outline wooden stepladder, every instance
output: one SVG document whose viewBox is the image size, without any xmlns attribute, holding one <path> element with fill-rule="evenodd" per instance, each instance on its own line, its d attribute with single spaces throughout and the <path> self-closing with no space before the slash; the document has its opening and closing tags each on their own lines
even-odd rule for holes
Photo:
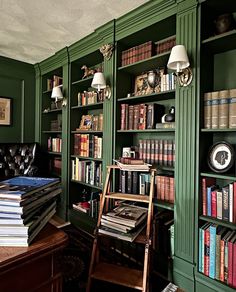
<svg viewBox="0 0 236 292">
<path fill-rule="evenodd" d="M 150 255 L 150 250 L 152 246 L 152 233 L 151 229 L 152 225 L 153 209 L 154 180 L 155 170 L 150 170 L 150 190 L 149 195 L 128 194 L 126 193 L 110 192 L 111 178 L 113 170 L 120 169 L 118 166 L 113 165 L 111 166 L 107 166 L 107 173 L 103 192 L 100 207 L 95 235 L 90 264 L 88 282 L 86 292 L 90 292 L 92 279 L 100 280 L 120 285 L 139 290 L 144 292 L 149 291 L 149 277 Z M 143 269 L 141 270 L 125 267 L 119 265 L 111 264 L 99 261 L 99 255 L 98 236 L 104 236 L 97 233 L 100 226 L 103 212 L 106 201 L 110 199 L 125 200 L 139 202 L 148 204 L 148 209 L 146 229 L 146 233 L 144 236 L 140 234 L 135 240 L 134 242 L 145 244 Z"/>
</svg>

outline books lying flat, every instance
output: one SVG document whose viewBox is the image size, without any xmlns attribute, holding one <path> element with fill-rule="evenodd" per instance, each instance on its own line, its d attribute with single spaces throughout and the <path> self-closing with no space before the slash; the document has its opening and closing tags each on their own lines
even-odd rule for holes
<svg viewBox="0 0 236 292">
<path fill-rule="evenodd" d="M 119 239 L 131 242 L 135 240 L 135 239 L 141 232 L 145 227 L 145 225 L 141 225 L 141 227 L 134 229 L 130 232 L 126 233 L 117 231 L 113 229 L 109 228 L 105 226 L 101 226 L 98 230 L 99 233 L 114 237 L 118 239 Z"/>
<path fill-rule="evenodd" d="M 102 218 L 106 220 L 121 224 L 132 227 L 134 227 L 141 223 L 146 217 L 147 215 L 147 208 L 131 205 L 126 204 L 122 204 L 110 211 L 105 214 L 102 215 Z"/>
<path fill-rule="evenodd" d="M 128 171 L 139 171 L 146 172 L 150 170 L 150 168 L 151 164 L 146 164 L 148 163 L 133 165 L 135 164 L 124 164 L 118 161 L 119 160 L 114 160 L 114 163 L 115 161 L 117 165 L 121 170 Z"/>
<path fill-rule="evenodd" d="M 12 200 L 13 201 L 8 200 L 4 200 L 0 199 L 0 219 L 1 217 L 1 212 L 7 213 L 28 214 L 42 205 L 52 198 L 60 194 L 61 192 L 61 188 L 57 186 L 55 187 L 47 188 L 47 189 L 40 191 L 37 193 L 33 194 L 27 198 L 23 200 L 23 206 L 20 206 L 20 201 L 15 202 Z"/>
<path fill-rule="evenodd" d="M 55 178 L 51 178 L 29 177 L 24 177 L 18 176 L 20 177 L 16 177 L 6 180 L 2 181 L 0 184 L 0 198 L 4 198 L 20 200 L 30 195 L 48 187 L 56 184 L 59 183 L 59 179 Z"/>
<path fill-rule="evenodd" d="M 114 229 L 118 231 L 126 233 L 129 232 L 132 228 L 132 227 L 120 224 L 110 221 L 107 220 L 103 218 L 101 220 L 101 225 L 104 226 L 108 227 L 109 228 Z"/>
<path fill-rule="evenodd" d="M 34 227 L 30 230 L 28 235 L 24 236 L 18 236 L 14 235 L 4 236 L 0 235 L 0 245 L 3 246 L 28 246 L 42 229 L 46 224 L 52 217 L 56 212 L 56 204 L 55 202 L 49 206 L 36 220 L 34 224 Z"/>
</svg>

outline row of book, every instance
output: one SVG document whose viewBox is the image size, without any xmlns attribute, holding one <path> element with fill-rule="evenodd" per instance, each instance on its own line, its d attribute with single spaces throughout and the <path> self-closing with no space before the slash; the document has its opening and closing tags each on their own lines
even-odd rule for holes
<svg viewBox="0 0 236 292">
<path fill-rule="evenodd" d="M 58 119 L 54 120 L 51 120 L 50 123 L 50 130 L 53 131 L 61 131 L 62 129 L 62 118 L 60 115 L 60 119 L 58 116 Z"/>
<path fill-rule="evenodd" d="M 153 164 L 157 164 L 161 166 L 168 166 L 173 167 L 175 164 L 175 142 L 174 140 L 152 139 L 141 139 L 140 138 L 138 147 L 139 149 L 139 158 L 144 160 L 145 162 Z"/>
<path fill-rule="evenodd" d="M 209 277 L 218 280 L 236 288 L 236 232 L 230 230 L 225 227 L 220 226 L 212 223 L 205 223 L 199 230 L 199 271 Z"/>
<path fill-rule="evenodd" d="M 173 36 L 169 37 L 160 41 L 156 42 L 156 53 L 159 54 L 167 52 L 171 50 L 176 44 L 176 36 Z"/>
<path fill-rule="evenodd" d="M 28 246 L 40 231 L 56 212 L 56 200 L 61 191 L 58 179 L 51 178 L 29 177 L 15 177 L 1 182 L 0 185 L 1 190 L 0 195 L 0 246 Z"/>
<path fill-rule="evenodd" d="M 150 173 L 142 173 L 135 171 L 129 171 L 119 170 L 119 192 L 123 193 L 136 194 L 145 195 L 149 195 L 150 189 Z M 175 190 L 174 177 L 165 175 L 157 175 L 155 178 L 154 197 L 160 200 L 169 202 L 174 204 L 175 194 Z"/>
<path fill-rule="evenodd" d="M 124 66 L 140 61 L 148 58 L 152 57 L 154 53 L 154 43 L 151 41 L 147 41 L 149 42 L 146 42 L 137 46 L 135 46 L 126 50 L 122 51 L 121 58 L 121 65 Z"/>
<path fill-rule="evenodd" d="M 232 89 L 228 90 L 225 90 L 212 92 L 208 92 L 204 94 L 204 128 L 208 129 L 213 128 L 211 129 L 224 128 L 236 128 L 236 89 Z"/>
<path fill-rule="evenodd" d="M 76 130 L 88 130 L 99 131 L 103 131 L 103 115 L 102 113 L 98 115 L 82 115 L 79 128 L 76 128 Z"/>
<path fill-rule="evenodd" d="M 47 90 L 49 91 L 53 89 L 53 87 L 55 87 L 59 86 L 63 84 L 63 78 L 59 76 L 55 75 L 53 75 L 52 79 L 47 79 Z"/>
<path fill-rule="evenodd" d="M 58 137 L 54 138 L 56 137 L 48 137 L 47 143 L 48 149 L 48 151 L 56 152 L 61 153 L 62 149 L 62 139 Z"/>
<path fill-rule="evenodd" d="M 104 91 L 96 92 L 98 91 L 85 91 L 82 93 L 78 92 L 78 106 L 84 106 L 93 104 L 98 103 L 104 101 Z"/>
<path fill-rule="evenodd" d="M 92 185 L 100 187 L 102 187 L 102 164 L 103 163 L 94 161 L 86 160 L 80 160 L 77 158 L 73 159 L 72 158 L 71 165 L 72 169 L 71 176 L 72 180 L 74 180 L 86 183 Z"/>
<path fill-rule="evenodd" d="M 125 104 L 121 104 L 121 130 L 138 130 L 151 129 L 155 128 L 156 123 L 161 122 L 161 119 L 165 112 L 165 108 L 164 106 L 160 104 L 153 103 L 148 105 L 144 104 L 131 105 Z"/>
<path fill-rule="evenodd" d="M 102 158 L 102 144 L 103 138 L 95 135 L 89 134 L 74 134 L 74 155 L 78 155 L 84 157 Z"/>
<path fill-rule="evenodd" d="M 216 184 L 216 180 L 213 178 L 202 178 L 202 211 L 203 215 L 212 217 L 229 222 L 236 223 L 236 182 L 233 182 L 221 188 Z"/>
<path fill-rule="evenodd" d="M 173 90 L 177 89 L 176 88 L 176 78 L 174 74 L 175 73 L 165 73 L 165 71 L 164 70 L 160 70 L 160 80 L 158 86 L 157 84 L 157 88 L 156 92 L 163 92 Z"/>
<path fill-rule="evenodd" d="M 101 225 L 98 230 L 99 233 L 107 235 L 123 240 L 132 242 L 140 233 L 144 229 L 146 224 L 145 220 L 147 217 L 147 208 L 134 205 L 131 205 L 123 203 L 113 209 L 102 215 L 101 221 Z"/>
<path fill-rule="evenodd" d="M 98 192 L 91 192 L 91 195 L 89 200 L 84 202 L 85 201 L 74 203 L 73 205 L 73 209 L 87 214 L 93 218 L 97 219 L 98 217 L 100 205 L 100 195 L 102 195 Z"/>
<path fill-rule="evenodd" d="M 164 201 L 166 201 L 170 203 L 174 203 L 175 199 L 175 190 L 174 177 L 172 176 L 157 175 L 155 178 L 156 190 L 156 195 L 157 199 Z"/>
</svg>

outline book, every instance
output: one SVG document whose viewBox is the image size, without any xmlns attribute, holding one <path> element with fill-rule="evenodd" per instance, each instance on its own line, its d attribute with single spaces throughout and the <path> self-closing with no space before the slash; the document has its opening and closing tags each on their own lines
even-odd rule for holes
<svg viewBox="0 0 236 292">
<path fill-rule="evenodd" d="M 41 208 L 37 210 L 37 211 L 28 223 L 24 225 L 0 225 L 0 236 L 24 236 L 28 236 L 37 226 L 39 222 L 43 219 L 45 215 L 49 213 L 51 210 L 56 208 L 56 203 L 57 202 L 53 201 L 49 204 L 45 205 Z"/>
<path fill-rule="evenodd" d="M 204 93 L 204 128 L 209 129 L 211 128 L 211 102 L 212 96 L 211 92 L 207 92 L 209 93 Z"/>
<path fill-rule="evenodd" d="M 33 240 L 37 235 L 43 228 L 56 212 L 56 206 L 55 202 L 49 207 L 38 217 L 37 222 L 34 227 L 31 231 L 27 236 L 0 236 L 0 245 L 3 246 L 23 246 L 27 247 Z"/>
<path fill-rule="evenodd" d="M 40 191 L 37 193 L 33 194 L 33 196 L 30 196 L 26 198 L 21 201 L 1 200 L 0 198 L 0 212 L 10 213 L 27 214 L 31 212 L 47 202 L 47 201 L 56 196 L 60 194 L 62 191 L 60 187 L 53 188 L 55 189 L 50 188 Z"/>
<path fill-rule="evenodd" d="M 141 232 L 145 227 L 145 225 L 142 225 L 138 228 L 134 229 L 131 231 L 127 233 L 118 231 L 105 226 L 101 226 L 98 230 L 99 233 L 102 234 L 108 235 L 122 240 L 131 242 L 135 240 L 135 239 Z"/>
<path fill-rule="evenodd" d="M 20 200 L 28 196 L 45 188 L 59 183 L 59 179 L 57 178 L 50 178 L 30 177 L 26 177 L 20 176 L 18 177 L 14 177 L 4 181 L 0 182 L 0 199 L 3 198 L 13 199 Z"/>
<path fill-rule="evenodd" d="M 229 102 L 228 104 L 229 98 L 229 91 L 227 90 L 223 90 L 219 91 L 219 128 L 228 128 L 229 124 Z"/>
<path fill-rule="evenodd" d="M 103 218 L 101 218 L 101 225 L 104 226 L 108 227 L 108 228 L 117 230 L 118 231 L 127 233 L 128 232 L 133 229 L 132 228 L 132 227 L 127 226 L 122 224 L 114 223 L 116 222 L 109 221 Z"/>
<path fill-rule="evenodd" d="M 128 226 L 133 227 L 137 226 L 139 224 L 146 218 L 147 214 L 147 208 L 125 204 L 122 204 L 108 212 L 102 215 L 102 218 L 107 220 L 110 221 Z"/>
<path fill-rule="evenodd" d="M 212 110 L 211 121 L 211 125 L 213 129 L 217 129 L 219 126 L 219 93 L 217 90 L 216 92 L 212 92 Z"/>
<path fill-rule="evenodd" d="M 117 160 L 114 160 L 114 161 L 121 170 L 128 171 L 141 171 L 146 172 L 144 171 L 149 171 L 151 164 L 143 163 L 145 164 L 124 164 Z"/>
<path fill-rule="evenodd" d="M 236 89 L 233 89 L 229 90 L 229 98 L 230 96 L 229 101 L 229 128 L 236 128 Z"/>
<path fill-rule="evenodd" d="M 215 279 L 220 280 L 220 273 L 221 257 L 221 239 L 224 235 L 226 232 L 226 228 L 224 227 L 219 227 L 217 231 L 216 232 L 216 251 L 215 268 Z"/>
</svg>

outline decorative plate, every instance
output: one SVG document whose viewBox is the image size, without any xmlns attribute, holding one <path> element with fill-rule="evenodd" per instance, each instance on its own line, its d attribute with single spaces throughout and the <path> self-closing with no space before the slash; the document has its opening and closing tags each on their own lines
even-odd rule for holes
<svg viewBox="0 0 236 292">
<path fill-rule="evenodd" d="M 208 159 L 208 164 L 209 166 L 214 172 L 221 173 L 228 171 L 233 165 L 235 161 L 235 152 L 233 146 L 227 142 L 223 141 L 221 141 L 212 145 L 210 149 L 209 148 Z"/>
</svg>

